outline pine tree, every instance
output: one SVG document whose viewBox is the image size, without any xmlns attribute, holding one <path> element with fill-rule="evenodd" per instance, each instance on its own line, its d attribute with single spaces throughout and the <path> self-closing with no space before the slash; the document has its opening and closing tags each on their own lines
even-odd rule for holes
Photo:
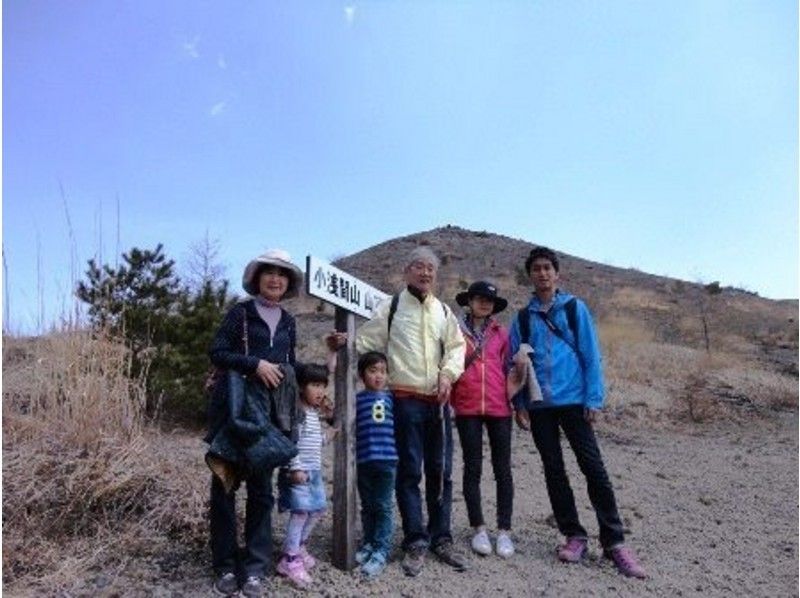
<svg viewBox="0 0 800 598">
<path fill-rule="evenodd" d="M 138 376 L 145 374 L 151 407 L 161 405 L 166 415 L 180 418 L 200 416 L 204 409 L 203 382 L 209 366 L 208 349 L 214 334 L 222 319 L 227 302 L 227 281 L 208 278 L 193 290 L 183 284 L 175 272 L 175 263 L 164 255 L 163 247 L 160 243 L 153 251 L 135 248 L 122 255 L 123 263 L 115 268 L 89 260 L 85 280 L 78 284 L 77 297 L 88 304 L 89 320 L 95 329 L 123 340 L 131 348 L 133 364 L 131 375 Z"/>
</svg>

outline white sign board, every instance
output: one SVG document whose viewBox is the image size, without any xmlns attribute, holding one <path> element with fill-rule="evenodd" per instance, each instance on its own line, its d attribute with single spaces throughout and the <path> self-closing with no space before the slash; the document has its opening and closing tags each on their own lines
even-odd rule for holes
<svg viewBox="0 0 800 598">
<path fill-rule="evenodd" d="M 371 318 L 380 303 L 385 300 L 390 299 L 390 296 L 347 273 L 313 256 L 307 256 L 306 271 L 306 288 L 307 294 L 321 299 L 361 316 Z"/>
</svg>

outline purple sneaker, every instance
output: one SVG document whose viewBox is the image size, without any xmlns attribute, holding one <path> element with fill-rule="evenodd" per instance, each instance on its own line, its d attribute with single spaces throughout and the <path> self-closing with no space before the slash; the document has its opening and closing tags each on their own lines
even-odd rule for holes
<svg viewBox="0 0 800 598">
<path fill-rule="evenodd" d="M 586 554 L 588 549 L 587 544 L 587 539 L 580 537 L 568 537 L 565 544 L 559 547 L 557 552 L 559 561 L 570 563 L 578 563 Z"/>
<path fill-rule="evenodd" d="M 604 551 L 605 556 L 611 559 L 620 573 L 626 576 L 642 579 L 646 578 L 647 574 L 636 558 L 632 550 L 624 545 L 620 545 L 609 550 Z"/>
</svg>

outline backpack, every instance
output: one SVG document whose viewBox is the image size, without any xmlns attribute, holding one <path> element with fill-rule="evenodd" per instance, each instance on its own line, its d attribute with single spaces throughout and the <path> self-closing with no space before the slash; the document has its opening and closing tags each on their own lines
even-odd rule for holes
<svg viewBox="0 0 800 598">
<path fill-rule="evenodd" d="M 390 307 L 388 315 L 388 333 L 390 333 L 393 319 L 398 307 L 399 299 L 399 294 L 394 294 L 391 300 Z M 440 301 L 446 319 L 448 315 L 448 310 L 446 304 L 442 301 Z"/>
<path fill-rule="evenodd" d="M 390 335 L 392 323 L 395 313 L 396 313 L 399 301 L 399 293 L 393 295 L 391 300 L 390 307 L 388 315 L 388 325 L 387 336 Z M 443 301 L 440 301 L 444 314 L 446 320 L 448 316 L 448 309 L 446 305 Z M 444 343 L 440 338 L 440 352 L 443 357 L 444 354 Z"/>
<path fill-rule="evenodd" d="M 563 330 L 558 327 L 550 318 L 549 312 L 536 311 L 537 315 L 540 316 L 551 332 L 557 336 L 569 346 L 576 354 L 580 358 L 580 354 L 576 345 L 567 338 Z M 577 299 L 573 297 L 565 303 L 564 308 L 566 313 L 568 325 L 574 339 L 578 340 L 577 313 Z M 521 340 L 521 344 L 530 344 L 530 313 L 526 306 L 518 311 L 518 318 Z"/>
</svg>

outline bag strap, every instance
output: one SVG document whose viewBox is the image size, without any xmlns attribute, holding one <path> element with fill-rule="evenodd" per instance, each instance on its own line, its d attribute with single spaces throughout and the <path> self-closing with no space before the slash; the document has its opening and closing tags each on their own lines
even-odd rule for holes
<svg viewBox="0 0 800 598">
<path fill-rule="evenodd" d="M 580 356 L 576 345 L 567 338 L 563 330 L 558 327 L 550 317 L 550 311 L 546 312 L 536 311 L 537 315 L 541 318 L 550 330 L 563 341 L 570 346 L 573 351 Z M 577 341 L 578 337 L 577 314 L 577 300 L 573 297 L 564 304 L 569 329 L 572 333 L 574 339 Z M 518 315 L 521 343 L 529 344 L 530 336 L 530 313 L 527 306 L 519 310 Z"/>
<path fill-rule="evenodd" d="M 522 308 L 518 311 L 518 320 L 520 335 L 520 340 L 521 344 L 530 344 L 530 314 L 526 306 Z"/>
<path fill-rule="evenodd" d="M 390 303 L 390 307 L 387 320 L 388 326 L 387 334 L 390 334 L 393 320 L 395 313 L 396 313 L 399 301 L 399 294 L 393 295 Z M 446 320 L 448 316 L 448 309 L 444 301 L 440 301 L 444 314 Z"/>
<path fill-rule="evenodd" d="M 392 322 L 398 306 L 399 300 L 399 294 L 394 294 L 391 300 L 390 307 L 388 315 L 388 326 L 387 335 L 391 333 Z"/>
<path fill-rule="evenodd" d="M 390 307 L 387 319 L 387 342 L 391 333 L 391 329 L 394 316 L 397 310 L 400 293 L 393 295 L 391 300 Z M 444 301 L 440 301 L 446 321 L 448 317 L 448 309 Z M 440 353 L 443 358 L 444 355 L 445 348 L 444 343 L 440 338 Z"/>
<path fill-rule="evenodd" d="M 563 330 L 557 326 L 550 316 L 550 311 L 546 312 L 536 311 L 537 315 L 541 318 L 553 334 L 554 334 L 569 346 L 576 354 L 580 360 L 581 356 L 575 343 L 569 340 Z M 572 298 L 566 303 L 564 307 L 567 317 L 568 325 L 576 342 L 578 338 L 577 331 L 576 299 Z"/>
<path fill-rule="evenodd" d="M 487 326 L 487 329 L 479 342 L 475 344 L 475 347 L 471 354 L 466 357 L 465 361 L 464 370 L 466 370 L 480 355 L 489 337 L 491 332 L 491 328 Z"/>
</svg>

